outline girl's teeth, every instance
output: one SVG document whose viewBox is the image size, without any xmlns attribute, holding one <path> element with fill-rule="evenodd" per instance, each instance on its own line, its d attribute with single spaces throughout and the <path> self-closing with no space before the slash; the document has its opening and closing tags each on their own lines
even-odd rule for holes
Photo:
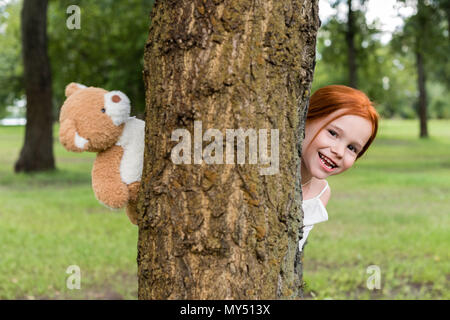
<svg viewBox="0 0 450 320">
<path fill-rule="evenodd" d="M 320 155 L 321 161 L 327 168 L 332 169 L 334 168 L 334 165 L 329 162 L 328 161 L 326 157 L 321 154 Z"/>
<path fill-rule="evenodd" d="M 322 158 L 321 160 L 322 162 L 327 168 L 332 169 L 332 166 L 328 165 Z"/>
</svg>

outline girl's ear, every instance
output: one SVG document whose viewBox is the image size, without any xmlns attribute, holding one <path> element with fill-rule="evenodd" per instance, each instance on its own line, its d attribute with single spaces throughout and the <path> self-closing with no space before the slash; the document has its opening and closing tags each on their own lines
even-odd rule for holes
<svg viewBox="0 0 450 320">
<path fill-rule="evenodd" d="M 72 82 L 68 85 L 67 85 L 65 90 L 65 94 L 67 98 L 75 92 L 81 89 L 86 88 L 86 86 L 81 84 Z"/>
</svg>

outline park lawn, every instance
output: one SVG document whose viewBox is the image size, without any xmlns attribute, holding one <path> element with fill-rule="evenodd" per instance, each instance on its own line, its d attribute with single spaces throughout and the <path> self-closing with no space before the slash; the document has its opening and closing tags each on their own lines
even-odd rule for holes
<svg viewBox="0 0 450 320">
<path fill-rule="evenodd" d="M 27 175 L 13 173 L 13 166 L 20 151 L 25 127 L 0 127 L 0 299 L 137 299 L 137 267 L 136 262 L 138 229 L 131 224 L 123 210 L 114 212 L 100 205 L 95 198 L 91 188 L 90 172 L 95 155 L 91 153 L 70 153 L 63 149 L 57 140 L 56 127 L 54 149 L 58 171 Z M 66 273 L 67 268 L 73 265 L 79 266 L 81 274 L 81 290 L 68 290 L 66 283 L 71 274 Z"/>
<path fill-rule="evenodd" d="M 304 278 L 306 289 L 305 297 L 323 299 L 450 299 L 450 262 L 449 255 L 450 231 L 450 121 L 429 121 L 430 139 L 418 139 L 418 125 L 417 121 L 382 120 L 378 138 L 370 150 L 346 173 L 328 178 L 332 193 L 331 199 L 327 206 L 329 221 L 316 225 L 310 234 L 304 253 Z M 375 274 L 369 266 L 377 266 L 380 272 L 381 289 L 370 291 L 367 286 L 367 279 Z"/>
<path fill-rule="evenodd" d="M 304 253 L 304 265 L 305 297 L 320 299 L 449 299 L 450 262 L 448 248 L 450 241 L 449 224 L 450 202 L 450 121 L 429 121 L 431 139 L 418 140 L 417 121 L 382 120 L 379 136 L 371 149 L 349 172 L 329 179 L 333 195 L 328 205 L 329 221 L 316 225 L 309 237 Z M 58 171 L 30 175 L 14 174 L 12 169 L 23 141 L 23 127 L 0 127 L 0 299 L 121 299 L 137 299 L 136 257 L 138 228 L 130 224 L 123 210 L 112 212 L 98 204 L 90 185 L 90 172 L 95 154 L 89 153 L 76 154 L 65 151 L 58 142 L 55 133 L 55 153 Z M 70 265 L 79 265 L 81 272 L 81 290 L 69 290 L 65 283 L 70 275 L 65 272 Z M 367 290 L 366 281 L 370 275 L 365 270 L 372 265 L 379 266 L 381 274 L 381 290 Z"/>
</svg>

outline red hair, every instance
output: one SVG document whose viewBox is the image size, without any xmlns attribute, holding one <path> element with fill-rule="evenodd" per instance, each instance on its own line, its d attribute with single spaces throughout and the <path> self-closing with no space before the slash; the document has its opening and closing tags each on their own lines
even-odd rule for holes
<svg viewBox="0 0 450 320">
<path fill-rule="evenodd" d="M 371 101 L 362 91 L 349 87 L 341 85 L 330 85 L 319 89 L 312 95 L 310 99 L 308 112 L 306 122 L 311 121 L 325 117 L 336 111 L 342 110 L 338 115 L 330 120 L 320 129 L 316 135 L 327 125 L 339 117 L 346 115 L 354 115 L 359 116 L 370 121 L 372 125 L 372 133 L 368 141 L 359 153 L 357 158 L 361 157 L 369 147 L 375 138 L 378 130 L 378 122 L 379 116 Z"/>
</svg>

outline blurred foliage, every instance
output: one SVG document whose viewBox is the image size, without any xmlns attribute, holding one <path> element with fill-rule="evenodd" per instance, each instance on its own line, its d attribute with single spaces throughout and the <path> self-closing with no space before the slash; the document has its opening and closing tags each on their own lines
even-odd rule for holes
<svg viewBox="0 0 450 320">
<path fill-rule="evenodd" d="M 48 30 L 49 46 L 48 50 L 51 61 L 55 118 L 64 99 L 64 90 L 66 85 L 71 82 L 78 82 L 90 86 L 102 87 L 108 90 L 120 90 L 128 95 L 132 103 L 132 114 L 142 114 L 145 107 L 145 93 L 142 75 L 144 47 L 147 39 L 150 22 L 150 13 L 154 0 L 132 0 L 124 1 L 102 0 L 95 1 L 81 0 L 50 0 L 48 10 Z M 21 55 L 20 28 L 20 13 L 22 6 L 22 1 L 16 0 L 0 7 L 0 116 L 5 113 L 6 106 L 10 105 L 24 96 L 23 81 L 23 71 Z M 81 10 L 81 28 L 70 30 L 66 25 L 66 21 L 72 15 L 65 12 L 70 5 L 78 5 Z"/>
<path fill-rule="evenodd" d="M 142 77 L 144 48 L 148 35 L 150 20 L 150 13 L 154 0 L 131 0 L 123 1 L 103 0 L 99 1 L 77 0 L 51 0 L 48 13 L 49 21 L 48 29 L 49 37 L 49 52 L 51 59 L 55 105 L 60 106 L 64 100 L 64 90 L 66 85 L 71 82 L 76 82 L 91 86 L 101 87 L 110 90 L 120 90 L 127 94 L 131 101 L 134 114 L 142 113 L 145 107 L 145 91 Z M 81 10 L 81 29 L 69 30 L 66 26 L 66 21 L 70 15 L 65 12 L 70 5 L 78 5 Z"/>
<path fill-rule="evenodd" d="M 427 4 L 427 10 L 424 14 L 428 25 L 433 26 L 425 30 L 415 30 L 417 14 L 405 19 L 404 26 L 397 31 L 389 43 L 383 43 L 377 21 L 371 24 L 366 23 L 364 3 L 359 3 L 358 9 L 354 8 L 355 23 L 358 27 L 355 36 L 356 56 L 358 68 L 359 89 L 366 92 L 375 103 L 378 111 L 385 117 L 415 118 L 417 105 L 417 80 L 414 51 L 411 45 L 412 37 L 419 33 L 424 40 L 423 50 L 427 52 L 427 73 L 428 109 L 430 118 L 450 118 L 450 95 L 447 90 L 449 81 L 449 69 L 448 54 L 449 50 L 448 21 L 445 15 L 445 4 L 450 0 L 429 0 Z M 317 62 L 313 86 L 313 91 L 323 86 L 331 84 L 341 84 L 348 85 L 347 46 L 345 39 L 347 24 L 337 15 L 324 22 L 319 31 L 317 46 Z M 418 1 L 408 1 L 405 5 L 414 6 Z M 338 2 L 330 1 L 335 8 Z"/>
<path fill-rule="evenodd" d="M 18 2 L 12 2 L 0 7 L 0 119 L 4 117 L 6 113 L 6 106 L 14 104 L 14 101 L 19 99 L 24 95 L 23 80 L 23 66 L 21 62 L 21 43 L 20 16 L 21 4 Z"/>
<path fill-rule="evenodd" d="M 90 86 L 98 86 L 110 90 L 121 90 L 129 96 L 132 102 L 133 114 L 141 114 L 145 107 L 145 91 L 142 76 L 144 47 L 147 39 L 150 22 L 150 12 L 154 0 L 134 0 L 124 1 L 102 0 L 95 1 L 81 0 L 50 0 L 48 16 L 49 53 L 52 67 L 55 118 L 64 99 L 64 89 L 67 84 L 74 81 Z M 376 104 L 379 112 L 386 117 L 416 118 L 417 81 L 414 52 L 414 39 L 422 39 L 422 47 L 426 55 L 428 102 L 429 117 L 450 118 L 449 74 L 450 70 L 449 55 L 449 24 L 450 0 L 427 0 L 425 13 L 420 16 L 414 15 L 405 19 L 404 26 L 397 31 L 389 43 L 382 42 L 378 21 L 370 24 L 365 19 L 365 4 L 372 0 L 353 0 L 356 30 L 355 43 L 357 58 L 359 88 L 368 94 Z M 21 0 L 14 0 L 7 3 L 0 1 L 0 119 L 5 115 L 5 107 L 24 96 L 20 33 L 20 20 Z M 317 62 L 312 91 L 329 84 L 348 84 L 347 57 L 348 52 L 345 37 L 347 22 L 336 16 L 324 21 L 319 31 L 317 46 Z M 69 30 L 65 24 L 70 15 L 66 11 L 69 6 L 75 4 L 81 8 L 81 30 Z M 427 19 L 427 30 L 417 29 L 417 19 Z M 398 0 L 399 5 L 417 6 L 417 0 Z M 330 4 L 336 8 L 343 0 L 330 0 Z"/>
<path fill-rule="evenodd" d="M 415 69 L 411 69 L 407 61 L 404 57 L 396 55 L 387 45 L 383 45 L 380 39 L 380 30 L 374 25 L 368 25 L 365 18 L 365 13 L 360 10 L 354 10 L 355 22 L 358 27 L 355 37 L 356 56 L 358 68 L 359 89 L 363 91 L 376 103 L 378 111 L 385 117 L 391 117 L 395 115 L 408 118 L 415 116 L 411 107 L 415 98 L 415 89 L 414 75 Z M 333 17 L 320 28 L 318 40 L 318 55 L 313 90 L 329 84 L 341 84 L 348 85 L 347 58 L 347 45 L 345 39 L 346 22 L 340 21 L 337 17 Z"/>
<path fill-rule="evenodd" d="M 396 33 L 390 43 L 393 52 L 406 58 L 415 69 L 415 54 L 420 52 L 424 59 L 428 98 L 428 113 L 430 117 L 441 118 L 450 118 L 450 95 L 447 90 L 450 86 L 450 64 L 449 57 L 450 45 L 448 31 L 448 19 L 442 5 L 446 2 L 448 4 L 449 0 L 434 0 L 422 1 L 414 1 L 417 13 L 405 19 L 403 28 Z M 403 0 L 398 2 L 412 5 L 407 1 Z M 414 104 L 414 109 L 418 106 Z"/>
</svg>

